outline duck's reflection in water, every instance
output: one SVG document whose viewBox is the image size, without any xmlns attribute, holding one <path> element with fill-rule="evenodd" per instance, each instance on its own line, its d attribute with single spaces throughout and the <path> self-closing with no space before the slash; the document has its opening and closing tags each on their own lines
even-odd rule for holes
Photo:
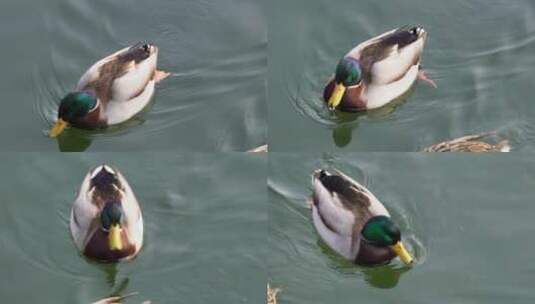
<svg viewBox="0 0 535 304">
<path fill-rule="evenodd" d="M 345 147 L 351 143 L 354 129 L 357 129 L 359 125 L 359 119 L 366 117 L 371 120 L 384 120 L 396 110 L 396 108 L 404 104 L 413 89 L 411 89 L 408 93 L 386 105 L 380 108 L 363 112 L 346 112 L 336 111 L 336 118 L 337 126 L 333 128 L 332 135 L 333 140 L 336 146 L 341 148 Z"/>
<path fill-rule="evenodd" d="M 383 266 L 368 268 L 362 268 L 362 272 L 364 276 L 365 281 L 370 285 L 377 288 L 388 289 L 395 287 L 399 282 L 402 275 L 412 268 L 407 266 L 389 265 L 385 265 Z"/>
<path fill-rule="evenodd" d="M 90 131 L 75 128 L 71 128 L 63 132 L 64 133 L 57 137 L 58 147 L 61 152 L 82 152 L 88 149 L 92 142 L 92 136 Z"/>
</svg>

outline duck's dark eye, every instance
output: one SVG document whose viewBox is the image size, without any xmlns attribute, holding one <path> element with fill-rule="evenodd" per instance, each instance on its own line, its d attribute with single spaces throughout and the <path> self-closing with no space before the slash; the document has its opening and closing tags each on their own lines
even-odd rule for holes
<svg viewBox="0 0 535 304">
<path fill-rule="evenodd" d="M 412 28 L 410 32 L 412 33 L 410 34 L 416 35 L 417 33 L 417 28 L 415 27 L 413 28 Z"/>
</svg>

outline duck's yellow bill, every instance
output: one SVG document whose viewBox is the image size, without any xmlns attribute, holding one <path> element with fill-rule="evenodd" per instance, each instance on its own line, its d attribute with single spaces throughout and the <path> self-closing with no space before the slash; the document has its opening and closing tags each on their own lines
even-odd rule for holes
<svg viewBox="0 0 535 304">
<path fill-rule="evenodd" d="M 413 260 L 412 256 L 410 254 L 406 249 L 401 241 L 399 241 L 393 246 L 393 250 L 403 263 L 407 265 L 412 264 Z"/>
<path fill-rule="evenodd" d="M 341 102 L 345 92 L 346 88 L 343 84 L 339 83 L 341 84 L 336 84 L 336 85 L 329 99 L 328 103 L 328 107 L 332 110 L 334 110 L 340 103 Z"/>
<path fill-rule="evenodd" d="M 123 246 L 121 238 L 121 231 L 122 231 L 121 227 L 117 224 L 113 224 L 110 229 L 108 237 L 110 250 L 122 250 Z"/>
<path fill-rule="evenodd" d="M 56 122 L 49 132 L 49 137 L 54 138 L 61 134 L 65 129 L 68 125 L 68 122 L 67 122 L 60 118 Z"/>
</svg>

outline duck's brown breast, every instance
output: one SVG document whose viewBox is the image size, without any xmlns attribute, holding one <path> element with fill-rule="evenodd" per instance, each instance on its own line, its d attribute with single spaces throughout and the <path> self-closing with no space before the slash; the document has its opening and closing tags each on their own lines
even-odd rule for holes
<svg viewBox="0 0 535 304">
<path fill-rule="evenodd" d="M 363 111 L 367 110 L 366 105 L 366 101 L 362 99 L 362 86 L 347 88 L 344 94 L 341 102 L 339 108 L 343 111 L 356 112 Z M 325 102 L 329 102 L 328 101 L 333 93 L 335 86 L 335 81 L 331 80 L 327 85 L 324 90 L 323 94 L 323 98 Z"/>
<path fill-rule="evenodd" d="M 365 265 L 369 266 L 386 264 L 396 257 L 395 252 L 389 247 L 382 247 L 376 246 L 368 242 L 361 240 L 360 245 L 359 251 L 355 262 L 360 265 Z"/>
<path fill-rule="evenodd" d="M 72 122 L 73 126 L 78 127 L 76 128 L 90 129 L 94 129 L 103 128 L 107 126 L 107 122 L 103 114 L 103 112 L 102 105 L 99 105 L 96 109 L 90 112 L 86 115 L 81 118 L 76 120 L 77 121 Z"/>
<path fill-rule="evenodd" d="M 123 243 L 123 250 L 109 250 L 108 234 L 100 229 L 97 229 L 86 246 L 83 254 L 90 258 L 101 261 L 106 262 L 116 262 L 120 260 L 125 258 L 130 257 L 136 254 L 136 249 L 134 245 L 129 242 L 125 231 L 123 230 L 121 234 L 121 238 Z"/>
</svg>

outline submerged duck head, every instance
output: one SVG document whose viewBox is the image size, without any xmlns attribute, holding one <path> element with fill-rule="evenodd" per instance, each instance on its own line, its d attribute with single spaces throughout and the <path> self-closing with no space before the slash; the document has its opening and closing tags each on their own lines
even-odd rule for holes
<svg viewBox="0 0 535 304">
<path fill-rule="evenodd" d="M 362 241 L 363 240 L 379 247 L 389 247 L 393 250 L 403 263 L 407 264 L 411 264 L 413 260 L 412 256 L 408 252 L 401 241 L 401 233 L 399 228 L 388 216 L 380 215 L 371 218 L 367 221 L 361 232 Z"/>
</svg>

